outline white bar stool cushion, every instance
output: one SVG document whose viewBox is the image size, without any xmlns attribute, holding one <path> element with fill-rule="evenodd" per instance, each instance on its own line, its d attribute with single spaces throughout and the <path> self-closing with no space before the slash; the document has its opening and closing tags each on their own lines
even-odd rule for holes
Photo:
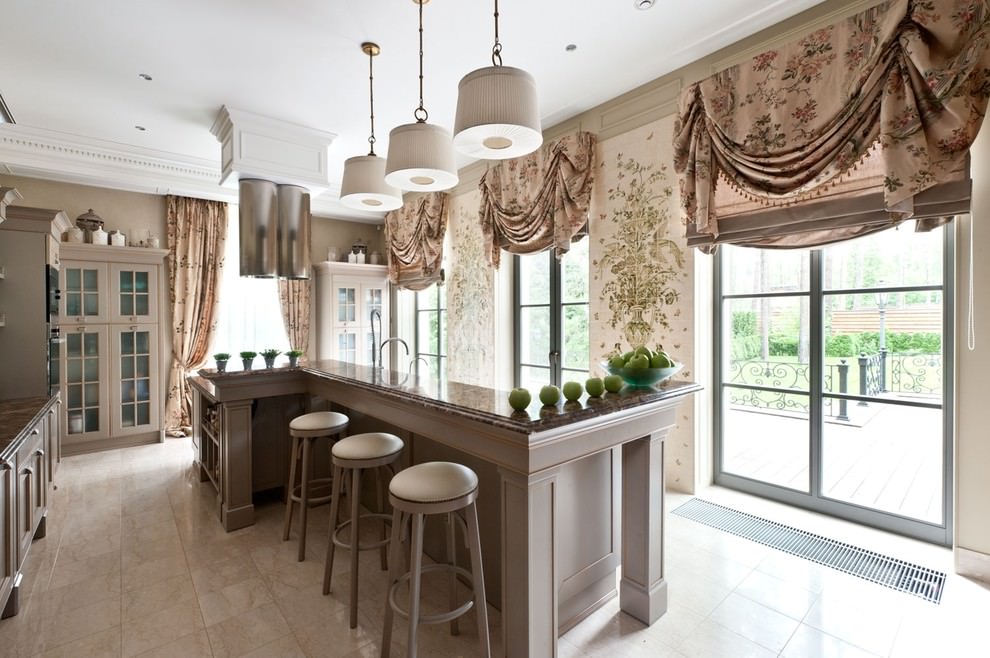
<svg viewBox="0 0 990 658">
<path fill-rule="evenodd" d="M 412 503 L 439 503 L 459 499 L 476 492 L 478 485 L 477 475 L 470 469 L 463 465 L 449 462 L 426 462 L 406 469 L 398 473 L 392 480 L 389 487 L 390 493 L 394 498 Z"/>
<path fill-rule="evenodd" d="M 349 421 L 347 416 L 338 412 L 322 411 L 304 414 L 291 420 L 289 426 L 291 436 L 299 437 L 320 437 L 338 433 L 345 429 Z"/>
<path fill-rule="evenodd" d="M 404 450 L 404 442 L 398 437 L 388 433 L 376 432 L 353 435 L 340 440 L 334 444 L 331 451 L 335 463 L 343 461 L 357 461 L 374 460 L 392 456 Z M 347 468 L 348 464 L 341 464 Z"/>
</svg>

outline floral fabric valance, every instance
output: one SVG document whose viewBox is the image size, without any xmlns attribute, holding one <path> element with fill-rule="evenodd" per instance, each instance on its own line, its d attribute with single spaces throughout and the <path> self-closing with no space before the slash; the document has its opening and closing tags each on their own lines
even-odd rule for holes
<svg viewBox="0 0 990 658">
<path fill-rule="evenodd" d="M 391 283 L 401 288 L 412 290 L 422 290 L 442 280 L 441 263 L 443 255 L 443 244 L 448 218 L 448 194 L 444 192 L 432 192 L 407 202 L 401 208 L 387 213 L 385 219 L 386 243 L 389 277 Z"/>
<path fill-rule="evenodd" d="M 857 176 L 854 170 L 877 146 L 887 226 L 916 215 L 915 199 L 919 193 L 951 180 L 958 184 L 960 171 L 967 171 L 967 153 L 980 127 L 990 93 L 990 54 L 987 47 L 988 11 L 986 0 L 889 0 L 838 23 L 819 30 L 794 43 L 764 53 L 690 86 L 682 95 L 680 113 L 674 132 L 675 168 L 681 176 L 681 196 L 689 236 L 706 236 L 712 245 L 733 219 L 723 219 L 715 182 L 732 186 L 736 202 L 741 195 L 765 207 L 810 203 L 841 180 Z M 783 247 L 823 244 L 840 238 L 824 223 L 816 230 L 788 234 L 756 232 L 741 243 Z M 864 227 L 844 226 L 841 237 L 852 237 L 878 228 L 873 224 Z"/>
<path fill-rule="evenodd" d="M 558 258 L 568 251 L 571 241 L 586 233 L 594 170 L 595 134 L 578 132 L 544 144 L 533 154 L 501 162 L 488 170 L 480 181 L 481 201 L 479 213 L 489 261 L 495 268 L 499 266 L 501 249 L 520 254 L 535 253 L 556 247 Z"/>
</svg>

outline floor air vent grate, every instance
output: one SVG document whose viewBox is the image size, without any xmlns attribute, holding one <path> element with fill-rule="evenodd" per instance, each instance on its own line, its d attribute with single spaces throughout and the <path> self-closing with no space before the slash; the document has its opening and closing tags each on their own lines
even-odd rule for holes
<svg viewBox="0 0 990 658">
<path fill-rule="evenodd" d="M 946 574 L 897 559 L 725 507 L 697 498 L 693 498 L 671 511 L 672 513 L 835 569 L 904 592 L 909 593 L 936 604 L 940 602 Z"/>
</svg>

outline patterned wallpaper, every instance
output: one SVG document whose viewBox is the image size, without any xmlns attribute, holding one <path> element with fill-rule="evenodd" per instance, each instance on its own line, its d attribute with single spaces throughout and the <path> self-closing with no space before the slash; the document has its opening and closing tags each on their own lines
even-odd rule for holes
<svg viewBox="0 0 990 658">
<path fill-rule="evenodd" d="M 484 249 L 485 243 L 478 218 L 480 191 L 473 192 L 452 197 L 447 231 L 448 241 L 446 258 L 447 340 L 447 370 L 449 379 L 465 383 L 490 387 L 495 386 L 494 321 L 495 271 L 488 265 Z"/>
<path fill-rule="evenodd" d="M 694 250 L 688 248 L 682 234 L 678 195 L 671 142 L 674 118 L 669 117 L 598 143 L 598 169 L 592 204 L 590 295 L 592 302 L 590 338 L 592 363 L 599 363 L 608 352 L 629 350 L 637 344 L 660 345 L 677 361 L 686 365 L 677 378 L 693 379 L 694 348 Z M 693 487 L 694 455 L 693 407 L 687 401 L 679 408 L 679 421 L 667 440 L 666 474 L 668 487 L 688 492 Z"/>
</svg>

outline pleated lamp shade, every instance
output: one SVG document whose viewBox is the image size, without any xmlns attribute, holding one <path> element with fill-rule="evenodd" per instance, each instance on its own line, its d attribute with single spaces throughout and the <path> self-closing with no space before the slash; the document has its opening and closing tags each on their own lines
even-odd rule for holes
<svg viewBox="0 0 990 658">
<path fill-rule="evenodd" d="M 447 190 L 455 186 L 459 180 L 456 167 L 454 152 L 449 132 L 443 128 L 423 122 L 399 125 L 390 132 L 388 154 L 385 172 L 385 180 L 387 184 L 402 190 L 426 192 Z"/>
<path fill-rule="evenodd" d="M 353 209 L 371 211 L 392 211 L 402 206 L 403 202 L 401 191 L 385 183 L 386 159 L 371 155 L 347 158 L 341 183 L 340 200 L 343 205 Z"/>
<path fill-rule="evenodd" d="M 530 74 L 520 69 L 503 66 L 493 66 L 476 70 L 464 76 L 459 84 L 453 143 L 457 151 L 469 156 L 482 159 L 505 159 L 518 157 L 535 151 L 543 142 L 535 81 Z"/>
</svg>

